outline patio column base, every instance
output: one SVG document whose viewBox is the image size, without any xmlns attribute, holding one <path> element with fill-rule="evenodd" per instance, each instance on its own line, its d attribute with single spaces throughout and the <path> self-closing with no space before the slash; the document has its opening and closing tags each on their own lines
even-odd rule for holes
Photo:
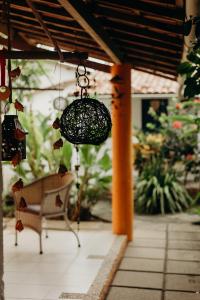
<svg viewBox="0 0 200 300">
<path fill-rule="evenodd" d="M 118 234 L 126 234 L 129 241 L 132 240 L 133 230 L 133 193 L 132 174 L 133 164 L 132 141 L 132 125 L 131 118 L 132 114 L 131 109 L 131 66 L 127 64 L 121 64 L 123 65 L 114 64 L 111 69 L 113 89 L 112 112 L 112 159 L 113 171 L 112 194 L 112 215 L 113 233 Z"/>
</svg>

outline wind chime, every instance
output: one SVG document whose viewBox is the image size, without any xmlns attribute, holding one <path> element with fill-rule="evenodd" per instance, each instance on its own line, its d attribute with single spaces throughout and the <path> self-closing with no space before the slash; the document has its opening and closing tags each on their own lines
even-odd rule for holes
<svg viewBox="0 0 200 300">
<path fill-rule="evenodd" d="M 79 170 L 80 166 L 78 162 L 79 161 L 78 156 L 79 149 L 78 145 L 83 144 L 99 145 L 105 141 L 108 137 L 112 126 L 110 113 L 106 106 L 102 103 L 96 99 L 90 98 L 87 91 L 90 85 L 90 83 L 85 65 L 82 63 L 77 66 L 76 73 L 76 77 L 77 85 L 80 89 L 80 98 L 76 99 L 69 105 L 65 108 L 60 119 L 58 117 L 53 124 L 53 128 L 60 130 L 61 136 L 74 145 L 77 153 L 77 163 L 75 166 L 76 177 L 77 199 L 77 205 L 75 213 L 77 220 L 79 230 L 80 214 L 80 195 Z M 63 145 L 63 139 L 61 138 L 53 144 L 54 149 L 60 149 Z M 65 166 L 61 165 L 59 169 L 61 171 L 65 169 Z"/>
<path fill-rule="evenodd" d="M 19 111 L 23 112 L 24 108 L 22 104 L 16 99 L 13 103 L 12 94 L 12 80 L 16 79 L 21 73 L 19 66 L 15 69 L 11 70 L 11 61 L 9 58 L 7 61 L 8 87 L 6 84 L 6 60 L 4 56 L 4 50 L 0 50 L 0 55 L 1 80 L 0 93 L 0 101 L 7 102 L 5 105 L 5 112 L 4 119 L 1 125 L 2 141 L 2 150 L 1 155 L 2 161 L 10 161 L 15 168 L 21 161 L 26 158 L 26 133 L 19 121 L 18 116 Z M 6 18 L 8 30 L 8 51 L 11 51 L 10 34 L 9 11 L 9 3 L 5 2 L 5 8 Z M 23 188 L 23 182 L 20 177 L 17 182 L 12 186 L 12 191 L 16 192 Z M 22 197 L 17 205 L 20 211 L 26 207 L 26 200 Z M 20 216 L 17 216 L 16 229 L 19 231 L 23 230 L 23 225 L 20 219 Z M 7 115 L 7 107 L 13 105 L 17 113 L 12 115 Z"/>
</svg>

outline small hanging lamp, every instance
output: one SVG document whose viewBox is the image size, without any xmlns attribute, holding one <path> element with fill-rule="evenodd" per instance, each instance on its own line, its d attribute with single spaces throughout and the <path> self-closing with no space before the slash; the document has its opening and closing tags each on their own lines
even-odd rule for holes
<svg viewBox="0 0 200 300">
<path fill-rule="evenodd" d="M 18 115 L 5 115 L 4 120 L 2 123 L 2 160 L 5 161 L 12 161 L 13 157 L 18 154 L 20 155 L 21 159 L 25 159 L 26 157 L 26 134 L 27 134 L 22 127 L 18 119 Z"/>
<path fill-rule="evenodd" d="M 105 141 L 108 137 L 112 126 L 110 113 L 106 106 L 102 103 L 96 99 L 88 97 L 87 90 L 89 86 L 89 77 L 88 79 L 85 66 L 83 64 L 83 72 L 80 72 L 80 65 L 78 65 L 76 73 L 77 83 L 81 90 L 81 98 L 74 101 L 68 106 L 64 110 L 60 120 L 60 130 L 61 134 L 65 139 L 74 144 L 87 144 L 98 145 Z"/>
</svg>

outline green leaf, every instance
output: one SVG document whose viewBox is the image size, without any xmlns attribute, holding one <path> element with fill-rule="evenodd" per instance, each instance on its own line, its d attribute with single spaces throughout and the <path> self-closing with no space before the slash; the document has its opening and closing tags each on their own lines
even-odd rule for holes
<svg viewBox="0 0 200 300">
<path fill-rule="evenodd" d="M 106 171 L 110 170 L 112 166 L 110 156 L 109 157 L 108 153 L 105 153 L 101 159 L 100 159 L 98 163 L 103 170 Z"/>
</svg>

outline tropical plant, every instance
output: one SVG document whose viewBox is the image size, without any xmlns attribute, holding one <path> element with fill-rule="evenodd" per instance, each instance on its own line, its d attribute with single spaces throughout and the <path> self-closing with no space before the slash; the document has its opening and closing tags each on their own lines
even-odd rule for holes
<svg viewBox="0 0 200 300">
<path fill-rule="evenodd" d="M 81 204 L 81 209 L 82 219 L 84 218 L 82 211 L 88 215 L 90 214 L 91 206 L 95 204 L 99 200 L 108 198 L 110 191 L 112 178 L 111 173 L 112 168 L 110 155 L 109 154 L 109 148 L 104 143 L 99 146 L 87 145 L 82 145 L 79 147 L 80 163 L 80 173 L 79 180 L 80 184 L 79 191 L 79 200 Z M 72 200 L 75 206 L 76 205 L 77 195 L 76 191 L 74 189 L 74 196 Z"/>
<path fill-rule="evenodd" d="M 168 167 L 168 165 L 163 163 L 162 159 L 158 156 L 154 155 L 145 165 L 143 170 L 138 178 L 136 186 L 136 207 L 139 213 L 148 213 L 152 214 L 161 213 L 163 214 L 168 213 L 174 213 L 177 211 L 181 211 L 187 208 L 191 205 L 192 201 L 186 190 L 178 179 L 179 175 L 176 171 Z"/>
</svg>

